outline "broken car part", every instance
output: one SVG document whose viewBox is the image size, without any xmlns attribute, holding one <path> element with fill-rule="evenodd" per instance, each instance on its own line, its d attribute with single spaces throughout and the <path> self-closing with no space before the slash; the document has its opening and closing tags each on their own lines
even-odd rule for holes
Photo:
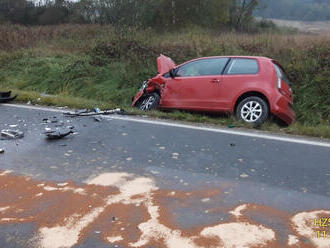
<svg viewBox="0 0 330 248">
<path fill-rule="evenodd" d="M 24 137 L 24 132 L 18 130 L 14 130 L 6 129 L 1 131 L 1 137 L 4 139 L 20 139 Z"/>
<path fill-rule="evenodd" d="M 74 131 L 72 130 L 66 130 L 68 131 L 60 130 L 53 130 L 45 132 L 46 135 L 48 139 L 60 139 L 65 137 L 69 135 L 74 133 Z"/>
<path fill-rule="evenodd" d="M 71 113 L 73 112 L 67 112 L 63 114 L 66 116 L 73 117 L 84 116 L 88 116 L 103 115 L 118 114 L 122 114 L 124 111 L 119 108 L 111 110 L 100 111 L 99 109 L 95 108 L 94 110 L 90 111 L 83 111 L 85 112 L 78 111 Z M 97 111 L 99 112 L 96 112 Z"/>
<path fill-rule="evenodd" d="M 102 122 L 103 120 L 104 119 L 99 116 L 94 116 L 94 120 L 97 122 Z"/>
<path fill-rule="evenodd" d="M 0 103 L 6 103 L 11 101 L 17 98 L 18 95 L 12 96 L 11 95 L 12 92 L 10 91 L 8 92 L 0 92 Z"/>
</svg>

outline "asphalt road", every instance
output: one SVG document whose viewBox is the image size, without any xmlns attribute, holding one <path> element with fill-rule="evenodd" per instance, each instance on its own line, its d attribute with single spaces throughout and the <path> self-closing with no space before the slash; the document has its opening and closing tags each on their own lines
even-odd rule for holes
<svg viewBox="0 0 330 248">
<path fill-rule="evenodd" d="M 210 241 L 205 238 L 218 237 L 218 244 L 212 239 L 214 247 L 236 247 L 247 247 L 255 245 L 262 247 L 290 247 L 290 234 L 294 245 L 301 247 L 330 247 L 330 144 L 322 141 L 283 136 L 281 140 L 247 131 L 236 135 L 235 130 L 225 129 L 224 132 L 170 124 L 166 125 L 157 122 L 145 123 L 146 118 L 136 118 L 136 122 L 130 118 L 117 116 L 105 118 L 99 123 L 91 117 L 66 118 L 61 112 L 6 105 L 0 105 L 0 130 L 7 129 L 11 125 L 25 132 L 25 137 L 18 140 L 0 140 L 0 148 L 5 148 L 5 153 L 0 155 L 0 173 L 6 171 L 0 179 L 0 247 L 44 247 L 48 248 L 75 247 L 191 247 L 186 245 L 179 245 L 181 236 L 174 235 L 173 230 L 180 230 L 183 236 L 195 240 L 197 245 L 192 247 L 211 247 Z M 147 235 L 139 224 L 152 216 L 146 204 L 144 209 L 131 209 L 126 211 L 135 212 L 135 217 L 127 216 L 107 204 L 109 215 L 97 216 L 91 221 L 78 223 L 85 223 L 78 229 L 78 238 L 65 244 L 57 243 L 47 236 L 44 227 L 67 227 L 66 220 L 76 212 L 55 214 L 54 206 L 69 209 L 70 202 L 62 199 L 69 190 L 49 190 L 45 187 L 43 192 L 44 196 L 58 191 L 58 194 L 42 200 L 27 199 L 41 183 L 48 185 L 61 185 L 67 183 L 76 189 L 80 187 L 90 194 L 94 193 L 106 198 L 105 190 L 101 190 L 87 187 L 87 183 L 101 175 L 117 175 L 127 173 L 133 178 L 151 179 L 154 187 L 149 191 L 139 193 L 146 195 L 137 206 L 153 194 L 152 201 L 157 203 L 161 213 L 157 223 L 169 227 L 172 231 L 153 231 L 155 237 L 163 235 L 162 241 Z M 204 235 L 210 228 L 225 223 L 247 223 L 265 227 L 275 233 L 275 237 L 260 237 L 256 234 L 255 242 L 242 239 L 242 243 L 232 244 L 229 238 L 231 234 L 222 227 L 217 229 L 218 234 Z M 48 141 L 43 133 L 46 127 L 57 125 L 42 123 L 44 118 L 62 120 L 65 126 L 75 126 L 77 133 L 56 141 Z M 317 212 L 324 217 L 329 218 L 329 227 L 324 227 L 326 237 L 314 237 L 318 230 L 311 230 Z M 129 231 L 125 229 L 114 230 L 113 224 L 103 221 L 116 212 L 134 228 Z M 309 231 L 304 233 L 292 219 L 300 213 L 310 213 L 303 221 Z M 93 203 L 93 199 L 84 199 L 71 200 L 77 210 L 81 204 L 82 213 L 87 200 Z M 147 240 L 144 246 L 137 243 L 138 238 Z M 9 201 L 10 195 L 17 195 L 17 199 Z M 120 189 L 122 184 L 110 184 Z M 18 185 L 26 185 L 24 189 L 18 189 Z M 241 232 L 254 232 L 247 228 Z M 135 220 L 140 215 L 146 218 Z M 263 234 L 268 233 L 264 230 L 258 230 Z M 234 208 L 242 206 L 235 213 Z M 148 214 L 138 213 L 146 210 Z M 123 208 L 129 205 L 123 202 Z M 135 198 L 128 195 L 129 200 Z M 166 212 L 166 218 L 161 215 Z M 54 213 L 50 219 L 49 213 Z"/>
</svg>

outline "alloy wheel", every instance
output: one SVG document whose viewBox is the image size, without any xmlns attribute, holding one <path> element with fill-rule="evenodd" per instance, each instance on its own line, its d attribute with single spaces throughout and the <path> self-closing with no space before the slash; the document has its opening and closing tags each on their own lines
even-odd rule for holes
<svg viewBox="0 0 330 248">
<path fill-rule="evenodd" d="M 256 101 L 250 101 L 246 103 L 245 103 L 242 108 L 241 111 L 241 118 L 245 121 L 250 123 L 255 122 L 262 116 L 263 112 L 261 104 Z"/>
<path fill-rule="evenodd" d="M 140 110 L 146 111 L 147 110 L 151 109 L 151 108 L 155 101 L 156 100 L 154 96 L 152 96 L 152 95 L 148 97 L 143 100 L 140 106 Z"/>
</svg>

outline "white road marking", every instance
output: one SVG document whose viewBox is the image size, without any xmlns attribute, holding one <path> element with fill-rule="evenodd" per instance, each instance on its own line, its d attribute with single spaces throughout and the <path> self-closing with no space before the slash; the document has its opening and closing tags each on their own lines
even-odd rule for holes
<svg viewBox="0 0 330 248">
<path fill-rule="evenodd" d="M 241 136 L 258 138 L 270 140 L 301 144 L 308 145 L 324 147 L 330 147 L 330 142 L 317 141 L 300 138 L 295 138 L 287 136 L 281 135 L 282 136 L 277 136 L 269 134 L 257 133 L 253 130 L 249 131 L 227 130 L 229 129 L 222 128 L 204 127 L 192 125 L 176 123 L 171 123 L 166 121 L 156 120 L 148 120 L 137 118 L 118 116 L 105 116 L 105 118 L 110 119 L 127 121 L 148 124 L 182 128 L 201 131 L 205 131 L 219 133 L 235 135 Z M 67 112 L 72 110 L 70 109 L 59 109 L 44 107 L 28 105 L 12 104 L 2 104 L 1 106 L 21 108 L 45 111 L 62 113 Z"/>
</svg>

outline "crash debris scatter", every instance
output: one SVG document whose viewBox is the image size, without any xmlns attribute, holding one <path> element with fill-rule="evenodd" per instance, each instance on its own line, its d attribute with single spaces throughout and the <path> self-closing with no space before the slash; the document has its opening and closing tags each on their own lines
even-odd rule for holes
<svg viewBox="0 0 330 248">
<path fill-rule="evenodd" d="M 66 125 L 72 121 L 68 120 L 61 120 L 56 116 L 51 117 L 42 119 L 42 124 L 47 125 L 45 128 L 44 133 L 47 139 L 52 140 L 61 139 L 68 136 L 72 134 L 78 134 L 74 126 L 68 126 Z M 97 122 L 102 122 L 103 120 L 102 115 L 121 114 L 121 115 L 128 114 L 123 110 L 119 108 L 108 110 L 101 111 L 98 107 L 91 110 L 86 109 L 78 110 L 74 112 L 65 112 L 63 117 L 76 117 L 91 116 Z M 17 129 L 18 125 L 14 124 L 12 125 L 7 125 L 12 129 L 5 129 L 1 130 L 0 137 L 1 140 L 20 139 L 24 138 L 24 132 Z M 11 97 L 11 92 L 0 92 L 0 102 L 4 102 L 10 99 L 13 100 L 18 96 Z M 4 153 L 4 149 L 0 148 L 0 154 Z"/>
<path fill-rule="evenodd" d="M 18 95 L 16 95 L 12 96 L 12 92 L 10 91 L 6 92 L 0 92 L 0 103 L 6 103 L 12 101 L 16 99 Z"/>
<path fill-rule="evenodd" d="M 201 206 L 189 204 L 193 199 L 197 200 L 218 197 L 222 197 L 222 190 L 204 189 L 196 191 L 177 191 L 162 190 L 157 187 L 155 179 L 122 172 L 101 174 L 90 178 L 84 184 L 79 186 L 72 182 L 56 182 L 36 181 L 28 177 L 14 175 L 11 171 L 0 171 L 0 224 L 29 223 L 36 223 L 38 228 L 36 235 L 31 241 L 34 247 L 43 248 L 69 248 L 82 243 L 93 233 L 99 236 L 106 244 L 127 247 L 146 247 L 150 246 L 174 248 L 181 247 L 189 248 L 256 247 L 312 247 L 325 248 L 330 247 L 330 237 L 317 240 L 315 233 L 319 228 L 310 224 L 315 219 L 330 215 L 330 210 L 317 210 L 292 214 L 284 211 L 265 206 L 248 203 L 216 210 L 208 209 L 205 214 L 217 211 L 228 213 L 229 219 L 225 220 L 216 220 L 210 225 L 202 225 L 189 229 L 182 229 L 173 216 L 174 209 L 187 206 L 199 208 Z M 282 221 L 286 239 L 278 239 L 278 229 L 252 219 L 253 213 L 257 213 L 272 217 Z M 41 207 L 35 212 L 35 204 Z"/>
<path fill-rule="evenodd" d="M 51 140 L 52 139 L 60 139 L 65 137 L 69 135 L 74 133 L 74 131 L 72 130 L 46 130 L 45 135 L 46 133 L 47 138 Z"/>
<path fill-rule="evenodd" d="M 19 130 L 17 130 L 5 129 L 1 131 L 1 139 L 20 139 L 24 137 L 24 132 L 23 132 Z"/>
<path fill-rule="evenodd" d="M 125 114 L 126 112 L 119 108 L 114 109 L 110 110 L 106 110 L 102 111 L 98 108 L 94 108 L 93 110 L 81 109 L 83 110 L 78 110 L 74 112 L 67 112 L 63 114 L 66 116 L 71 117 L 94 116 L 103 115 L 120 114 Z"/>
</svg>

